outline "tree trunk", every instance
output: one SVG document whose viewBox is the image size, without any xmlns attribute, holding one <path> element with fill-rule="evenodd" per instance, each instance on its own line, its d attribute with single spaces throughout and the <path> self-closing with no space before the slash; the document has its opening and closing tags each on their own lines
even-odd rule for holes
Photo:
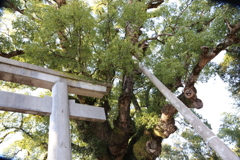
<svg viewBox="0 0 240 160">
<path fill-rule="evenodd" d="M 114 155 L 115 159 L 118 160 L 122 160 L 125 155 L 127 152 L 129 138 L 130 138 L 132 134 L 133 126 L 131 125 L 130 112 L 130 105 L 132 97 L 133 85 L 133 76 L 131 75 L 125 75 L 123 79 L 122 89 L 122 93 L 120 96 L 118 100 L 118 104 L 119 112 L 117 119 L 114 123 L 114 128 L 112 133 L 111 134 L 109 144 L 109 149 L 112 155 Z"/>
</svg>

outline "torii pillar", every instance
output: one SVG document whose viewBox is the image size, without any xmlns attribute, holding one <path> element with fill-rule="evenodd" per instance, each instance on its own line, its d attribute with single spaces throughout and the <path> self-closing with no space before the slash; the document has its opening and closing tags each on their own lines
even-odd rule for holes
<svg viewBox="0 0 240 160">
<path fill-rule="evenodd" d="M 48 160 L 70 160 L 72 159 L 71 150 L 71 140 L 70 133 L 69 114 L 68 97 L 68 93 L 67 84 L 64 82 L 57 82 L 53 85 L 52 90 L 52 111 L 50 117 L 49 133 L 48 154 Z M 66 153 L 64 154 L 58 154 L 60 153 Z"/>
</svg>

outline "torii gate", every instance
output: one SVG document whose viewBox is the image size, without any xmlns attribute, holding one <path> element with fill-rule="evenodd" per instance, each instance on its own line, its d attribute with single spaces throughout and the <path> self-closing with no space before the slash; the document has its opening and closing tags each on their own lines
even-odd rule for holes
<svg viewBox="0 0 240 160">
<path fill-rule="evenodd" d="M 99 84 L 93 84 L 89 82 L 85 82 L 74 76 L 67 75 L 63 73 L 42 67 L 1 57 L 0 58 L 0 80 L 18 83 L 36 87 L 39 87 L 52 90 L 52 97 L 48 97 L 41 98 L 32 96 L 0 91 L 0 110 L 11 111 L 32 114 L 50 116 L 49 134 L 48 155 L 48 160 L 72 160 L 71 149 L 71 143 L 70 132 L 69 117 L 75 119 L 93 121 L 102 122 L 106 120 L 104 108 L 91 106 L 88 105 L 76 104 L 74 100 L 68 100 L 68 93 L 98 98 L 100 98 L 107 94 L 109 85 Z"/>
</svg>

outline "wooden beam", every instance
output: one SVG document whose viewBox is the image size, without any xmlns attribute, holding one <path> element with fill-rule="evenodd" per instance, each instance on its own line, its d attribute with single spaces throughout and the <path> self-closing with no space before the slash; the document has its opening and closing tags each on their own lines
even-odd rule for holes
<svg viewBox="0 0 240 160">
<path fill-rule="evenodd" d="M 10 92 L 0 91 L 0 110 L 17 112 L 30 114 L 46 116 L 50 116 L 50 115 L 52 111 L 52 97 L 47 96 L 43 98 L 20 94 L 12 93 Z M 104 122 L 106 119 L 104 108 L 87 105 L 86 105 L 75 103 L 75 100 L 69 100 L 70 116 L 71 119 L 82 120 L 100 122 Z"/>
</svg>

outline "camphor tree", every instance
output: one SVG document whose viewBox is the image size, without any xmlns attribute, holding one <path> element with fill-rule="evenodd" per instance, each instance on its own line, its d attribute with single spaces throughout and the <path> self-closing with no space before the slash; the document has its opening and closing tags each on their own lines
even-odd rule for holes
<svg viewBox="0 0 240 160">
<path fill-rule="evenodd" d="M 233 8 L 227 5 L 211 3 L 205 0 L 184 0 L 177 2 L 158 0 L 98 0 L 94 1 L 68 0 L 24 0 L 20 1 L 12 0 L 7 0 L 2 18 L 10 14 L 14 16 L 11 27 L 6 23 L 2 23 L 0 47 L 0 56 L 6 57 L 80 76 L 81 77 L 111 83 L 112 87 L 108 95 L 100 99 L 89 98 L 76 95 L 70 95 L 81 103 L 104 107 L 107 117 L 107 121 L 101 124 L 92 122 L 78 121 L 71 121 L 73 159 L 97 159 L 101 160 L 114 159 L 118 160 L 125 159 L 133 159 L 155 160 L 161 153 L 161 145 L 163 138 L 167 138 L 178 129 L 175 125 L 174 116 L 177 112 L 175 108 L 167 102 L 163 96 L 138 69 L 138 62 L 142 62 L 173 92 L 177 92 L 179 88 L 183 86 L 182 93 L 178 93 L 178 98 L 190 108 L 195 108 L 199 109 L 203 107 L 203 103 L 197 96 L 197 90 L 193 85 L 199 80 L 206 80 L 216 72 L 217 67 L 210 61 L 222 51 L 233 46 L 239 46 L 240 38 L 239 34 L 240 28 L 240 13 L 238 8 Z M 13 132 L 21 132 L 24 138 L 6 149 L 6 154 L 14 156 L 21 150 L 25 152 L 25 159 L 47 159 L 47 118 L 38 116 L 4 112 L 1 116 L 1 142 L 6 141 L 9 134 Z M 5 81 L 1 85 L 8 85 Z"/>
</svg>

